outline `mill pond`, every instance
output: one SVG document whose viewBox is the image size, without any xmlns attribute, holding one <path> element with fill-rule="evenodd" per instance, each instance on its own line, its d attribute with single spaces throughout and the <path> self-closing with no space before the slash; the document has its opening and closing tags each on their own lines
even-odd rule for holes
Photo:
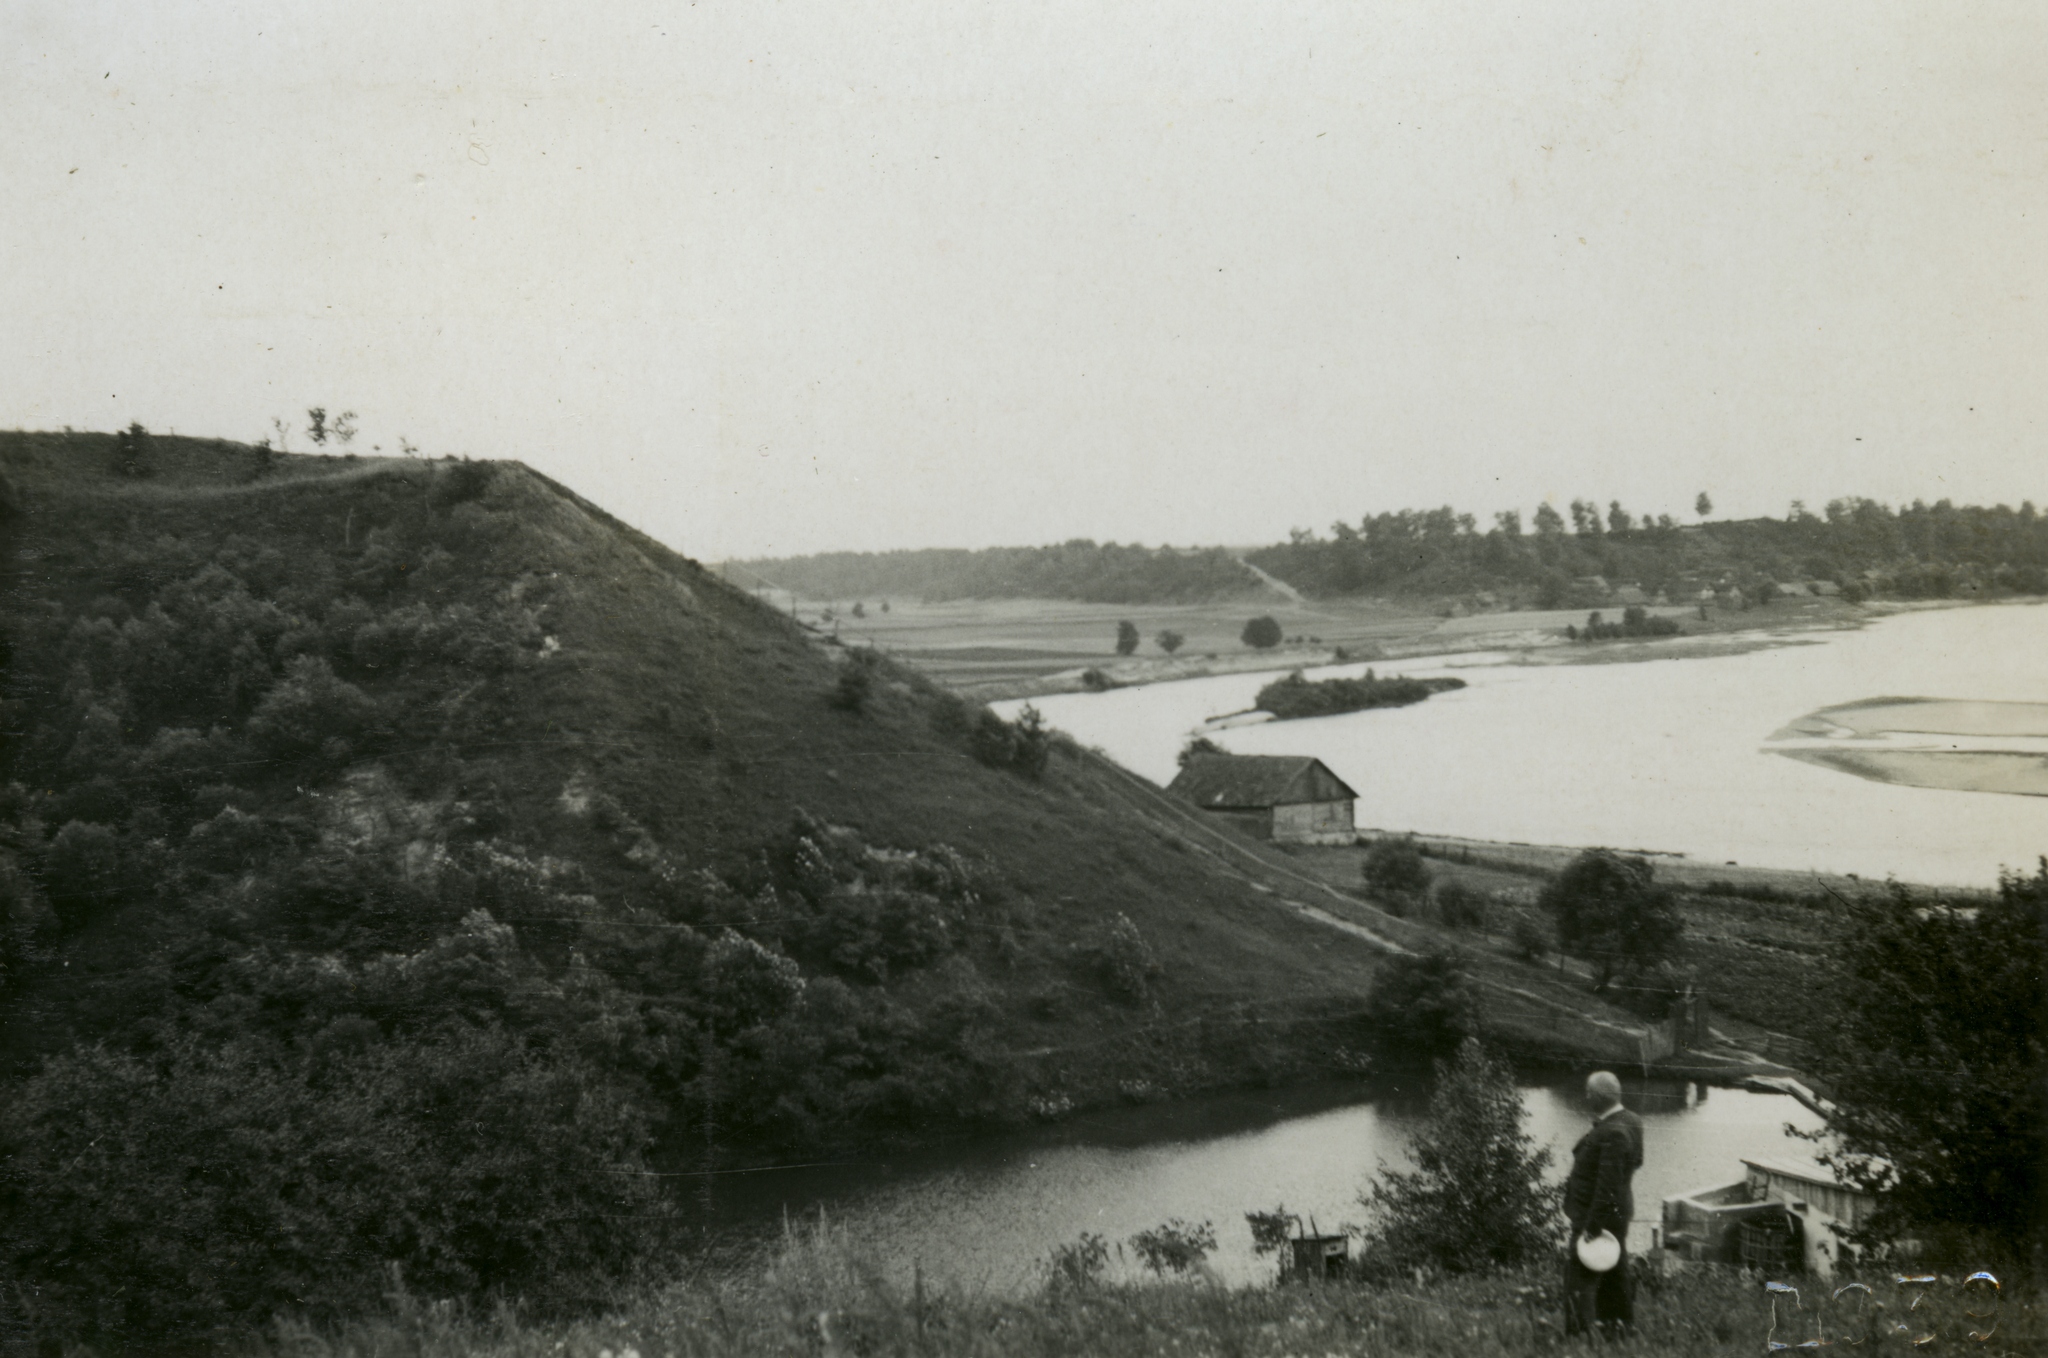
<svg viewBox="0 0 2048 1358">
<path fill-rule="evenodd" d="M 1284 1205 L 1329 1232 L 1362 1216 L 1356 1195 L 1381 1162 L 1404 1170 L 1409 1137 L 1422 1122 L 1428 1095 L 1424 1088 L 1353 1084 L 1208 1098 L 1090 1115 L 1061 1126 L 905 1159 L 720 1175 L 712 1189 L 684 1188 L 684 1206 L 728 1246 L 773 1239 L 784 1219 L 799 1223 L 823 1213 L 869 1260 L 899 1282 L 919 1269 L 934 1282 L 1010 1295 L 1041 1282 L 1040 1263 L 1051 1250 L 1089 1231 L 1115 1243 L 1170 1218 L 1214 1222 L 1219 1245 L 1209 1264 L 1224 1281 L 1236 1284 L 1269 1279 L 1275 1264 L 1254 1255 L 1243 1214 Z M 1646 1163 L 1636 1177 L 1635 1246 L 1647 1247 L 1662 1197 L 1714 1185 L 1740 1173 L 1739 1157 L 1810 1161 L 1811 1145 L 1785 1135 L 1786 1123 L 1812 1131 L 1820 1119 L 1783 1095 L 1625 1078 L 1625 1100 L 1646 1118 Z M 1528 1132 L 1553 1152 L 1553 1173 L 1561 1180 L 1574 1142 L 1587 1125 L 1575 1078 L 1523 1089 Z"/>
</svg>

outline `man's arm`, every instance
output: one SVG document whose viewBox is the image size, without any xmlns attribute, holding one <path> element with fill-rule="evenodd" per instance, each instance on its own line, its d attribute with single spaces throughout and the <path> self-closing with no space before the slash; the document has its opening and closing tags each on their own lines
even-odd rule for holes
<svg viewBox="0 0 2048 1358">
<path fill-rule="evenodd" d="M 1633 1144 L 1627 1129 L 1611 1118 L 1601 1124 L 1596 1133 L 1598 1164 L 1591 1201 L 1584 1228 L 1590 1234 L 1609 1229 L 1619 1236 L 1627 1225 L 1621 1204 L 1628 1193 L 1633 1158 Z"/>
</svg>

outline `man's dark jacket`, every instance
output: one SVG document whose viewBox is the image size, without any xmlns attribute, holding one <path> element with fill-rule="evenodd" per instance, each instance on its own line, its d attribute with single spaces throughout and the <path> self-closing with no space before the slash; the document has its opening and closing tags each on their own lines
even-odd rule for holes
<svg viewBox="0 0 2048 1358">
<path fill-rule="evenodd" d="M 1631 1177 L 1643 1162 L 1643 1124 L 1640 1117 L 1624 1108 L 1600 1119 L 1573 1149 L 1573 1165 L 1565 1187 L 1564 1212 L 1575 1233 L 1597 1233 L 1605 1229 L 1624 1241 L 1634 1210 Z"/>
</svg>

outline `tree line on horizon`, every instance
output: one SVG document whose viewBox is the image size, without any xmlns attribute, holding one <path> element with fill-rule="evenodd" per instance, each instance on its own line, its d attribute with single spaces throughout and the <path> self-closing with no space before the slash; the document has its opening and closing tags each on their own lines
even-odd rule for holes
<svg viewBox="0 0 2048 1358">
<path fill-rule="evenodd" d="M 938 602 L 967 598 L 1058 598 L 1104 603 L 1183 603 L 1251 595 L 1261 588 L 1259 580 L 1230 553 L 1220 548 L 1182 550 L 1163 545 L 1157 548 L 1075 539 L 1056 545 L 978 549 L 915 549 L 875 553 L 837 552 L 798 557 L 734 562 L 748 585 L 765 581 L 803 597 L 838 601 L 901 598 Z"/>
<path fill-rule="evenodd" d="M 1591 577 L 1672 597 L 1729 584 L 1753 593 L 1784 582 L 1832 582 L 1848 597 L 1946 598 L 1975 593 L 2048 593 L 2048 524 L 2033 505 L 1960 506 L 1947 499 L 1898 507 L 1851 495 L 1828 502 L 1818 514 L 1795 500 L 1785 517 L 1680 524 L 1668 515 L 1635 515 L 1617 501 L 1573 500 L 1564 512 L 1542 503 L 1525 522 L 1519 511 L 1498 512 L 1489 528 L 1451 506 L 1383 512 L 1333 524 L 1327 537 L 1305 528 L 1238 558 L 1219 548 L 1188 550 L 1074 540 L 1054 546 L 823 554 L 737 563 L 756 576 L 807 597 L 839 600 L 893 595 L 935 601 L 969 598 L 1055 598 L 1108 603 L 1188 603 L 1240 597 L 1259 588 L 1246 562 L 1317 598 L 1384 595 L 1452 596 L 1490 594 L 1507 606 L 1574 607 L 1601 602 L 1586 590 Z M 1713 507 L 1704 493 L 1694 507 L 1704 521 Z"/>
<path fill-rule="evenodd" d="M 1518 511 L 1501 512 L 1487 531 L 1451 507 L 1383 513 L 1332 526 L 1330 538 L 1298 529 L 1288 542 L 1249 553 L 1246 560 L 1315 596 L 1369 593 L 1455 594 L 1490 590 L 1513 602 L 1553 607 L 1577 605 L 1588 577 L 1672 595 L 1727 584 L 1752 592 L 1784 582 L 1832 582 L 1853 600 L 1878 594 L 1910 598 L 1938 598 L 1985 591 L 2048 592 L 2048 527 L 2029 500 L 2016 509 L 1918 502 L 1899 509 L 1853 495 L 1830 501 L 1818 515 L 1796 500 L 1783 519 L 1761 518 L 1683 526 L 1666 515 L 1637 517 L 1614 500 L 1604 512 L 1595 501 L 1573 500 L 1568 519 L 1548 504 L 1538 506 L 1526 530 Z M 1711 502 L 1702 494 L 1699 512 L 1711 513 Z"/>
</svg>

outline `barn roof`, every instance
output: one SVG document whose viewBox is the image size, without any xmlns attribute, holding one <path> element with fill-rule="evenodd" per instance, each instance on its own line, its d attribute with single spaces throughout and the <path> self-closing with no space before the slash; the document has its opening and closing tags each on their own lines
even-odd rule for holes
<svg viewBox="0 0 2048 1358">
<path fill-rule="evenodd" d="M 1253 756 L 1222 754 L 1203 754 L 1192 757 L 1169 786 L 1169 791 L 1207 809 L 1256 809 L 1282 805 L 1356 798 L 1356 793 L 1316 758 L 1308 756 Z"/>
</svg>

